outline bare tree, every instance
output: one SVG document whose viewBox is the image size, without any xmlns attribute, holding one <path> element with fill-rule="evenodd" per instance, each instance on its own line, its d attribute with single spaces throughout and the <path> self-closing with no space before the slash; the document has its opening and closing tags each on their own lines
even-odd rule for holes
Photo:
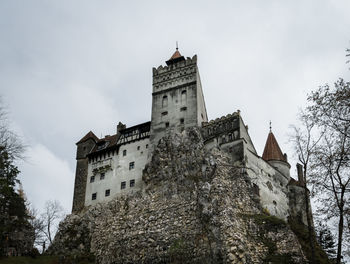
<svg viewBox="0 0 350 264">
<path fill-rule="evenodd" d="M 350 178 L 350 83 L 340 79 L 335 84 L 334 89 L 326 85 L 320 88 L 308 97 L 310 104 L 307 108 L 307 113 L 310 118 L 324 133 L 320 141 L 317 146 L 312 164 L 312 174 L 310 178 L 316 192 L 321 193 L 317 197 L 322 207 L 318 209 L 329 218 L 338 218 L 337 264 L 341 264 L 344 228 L 346 226 L 346 214 L 349 210 Z"/>
<path fill-rule="evenodd" d="M 46 238 L 43 232 L 44 230 L 44 224 L 43 219 L 39 216 L 38 212 L 34 207 L 30 207 L 29 203 L 27 206 L 27 208 L 31 208 L 29 210 L 29 217 L 30 217 L 29 221 L 34 230 L 34 245 L 37 247 L 42 246 L 45 241 Z"/>
<path fill-rule="evenodd" d="M 10 129 L 10 123 L 8 119 L 8 114 L 1 98 L 0 96 L 0 146 L 4 147 L 8 154 L 11 159 L 23 159 L 24 157 L 24 152 L 26 148 L 26 147 L 20 137 L 16 134 Z"/>
<path fill-rule="evenodd" d="M 44 211 L 41 215 L 41 219 L 44 226 L 43 228 L 43 232 L 47 239 L 49 243 L 50 244 L 51 244 L 55 234 L 57 230 L 57 226 L 60 220 L 63 219 L 64 215 L 64 211 L 62 207 L 58 201 L 56 200 L 54 201 L 50 200 L 46 202 L 45 206 Z"/>
<path fill-rule="evenodd" d="M 315 264 L 315 247 L 314 243 L 315 239 L 314 234 L 314 230 L 311 215 L 311 210 L 309 202 L 309 191 L 307 185 L 309 182 L 309 171 L 312 160 L 318 143 L 322 137 L 323 133 L 317 133 L 317 128 L 315 123 L 313 119 L 304 112 L 301 111 L 299 115 L 300 126 L 292 126 L 293 133 L 290 137 L 292 143 L 299 162 L 301 163 L 303 169 L 302 171 L 303 179 L 302 183 L 304 188 L 304 192 L 305 208 L 308 228 L 310 248 L 311 248 L 311 258 L 310 262 Z"/>
</svg>

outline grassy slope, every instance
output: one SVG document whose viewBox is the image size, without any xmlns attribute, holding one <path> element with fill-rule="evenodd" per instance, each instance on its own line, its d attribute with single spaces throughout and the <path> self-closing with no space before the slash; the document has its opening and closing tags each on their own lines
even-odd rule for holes
<svg viewBox="0 0 350 264">
<path fill-rule="evenodd" d="M 35 258 L 27 257 L 12 257 L 0 259 L 0 264 L 59 264 L 59 258 L 56 256 L 39 256 Z M 78 262 L 75 263 L 80 264 L 92 264 L 95 262 L 90 262 L 86 260 L 82 260 Z"/>
</svg>

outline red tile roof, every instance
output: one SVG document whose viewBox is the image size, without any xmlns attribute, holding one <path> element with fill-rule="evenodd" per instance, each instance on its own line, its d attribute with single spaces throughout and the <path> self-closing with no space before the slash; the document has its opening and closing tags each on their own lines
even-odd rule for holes
<svg viewBox="0 0 350 264">
<path fill-rule="evenodd" d="M 267 139 L 264 150 L 262 158 L 266 161 L 272 160 L 276 160 L 285 161 L 286 163 L 286 159 L 283 154 L 281 150 L 273 133 L 271 132 L 270 132 Z"/>
<path fill-rule="evenodd" d="M 82 143 L 88 140 L 89 139 L 93 139 L 96 143 L 99 140 L 97 136 L 91 131 L 89 131 L 83 138 L 79 140 L 76 144 Z"/>
<path fill-rule="evenodd" d="M 178 50 L 176 50 L 169 60 L 171 60 L 182 57 L 182 56 Z"/>
</svg>

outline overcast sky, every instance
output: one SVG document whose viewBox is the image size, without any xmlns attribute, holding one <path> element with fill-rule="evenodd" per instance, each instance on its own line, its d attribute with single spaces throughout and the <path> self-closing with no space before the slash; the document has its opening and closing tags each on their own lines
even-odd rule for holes
<svg viewBox="0 0 350 264">
<path fill-rule="evenodd" d="M 350 79 L 345 49 L 350 47 L 350 0 L 321 1 L 242 1 L 92 1 L 88 0 L 74 1 L 32 1 L 2 0 L 0 4 L 0 94 L 9 111 L 13 127 L 30 147 L 26 153 L 27 161 L 19 164 L 23 185 L 29 201 L 40 210 L 47 199 L 58 199 L 67 211 L 71 212 L 75 169 L 76 142 L 91 130 L 98 136 L 115 133 L 117 122 L 122 121 L 129 126 L 151 120 L 152 68 L 165 63 L 175 50 L 175 42 L 179 40 L 179 50 L 185 57 L 197 54 L 200 73 L 209 118 L 213 119 L 240 110 L 258 152 L 261 156 L 271 121 L 274 133 L 283 151 L 288 153 L 294 173 L 294 163 L 288 139 L 289 125 L 295 123 L 298 109 L 305 105 L 307 93 L 326 83 L 332 83 L 340 77 Z"/>
</svg>

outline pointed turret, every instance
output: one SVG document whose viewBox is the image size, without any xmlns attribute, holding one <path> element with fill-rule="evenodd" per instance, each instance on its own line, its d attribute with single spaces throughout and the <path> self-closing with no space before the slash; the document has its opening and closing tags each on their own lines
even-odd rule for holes
<svg viewBox="0 0 350 264">
<path fill-rule="evenodd" d="M 289 178 L 290 176 L 290 165 L 287 160 L 287 155 L 282 152 L 276 139 L 274 135 L 271 130 L 270 126 L 270 131 L 267 139 L 262 157 L 267 162 L 274 167 L 284 175 Z"/>
<path fill-rule="evenodd" d="M 286 159 L 282 152 L 274 135 L 272 132 L 273 131 L 270 131 L 267 139 L 262 157 L 265 161 L 275 160 L 284 161 L 286 162 Z"/>
<path fill-rule="evenodd" d="M 178 50 L 178 48 L 176 48 L 176 50 L 169 60 L 167 61 L 166 62 L 167 65 L 170 65 L 176 63 L 180 61 L 184 61 L 185 60 L 184 56 L 182 56 Z"/>
</svg>

